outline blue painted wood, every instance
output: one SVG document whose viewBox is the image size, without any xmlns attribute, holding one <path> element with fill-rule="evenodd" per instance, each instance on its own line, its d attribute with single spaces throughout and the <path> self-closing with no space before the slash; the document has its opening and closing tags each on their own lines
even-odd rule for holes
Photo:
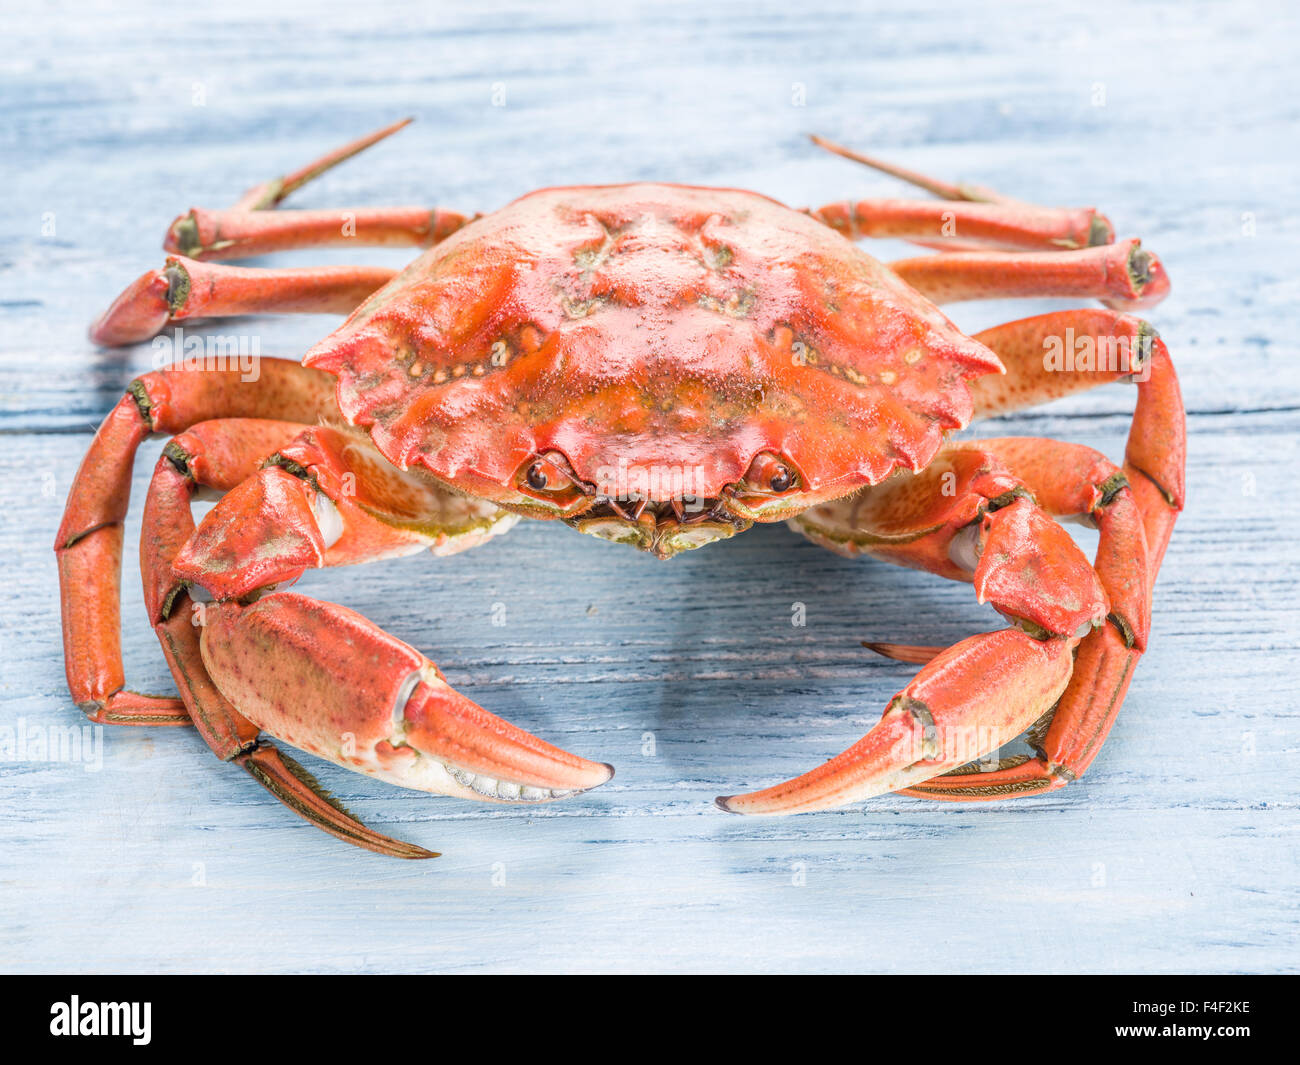
<svg viewBox="0 0 1300 1065">
<path fill-rule="evenodd" d="M 349 136 L 411 112 L 418 124 L 295 198 L 302 207 L 410 201 L 487 210 L 536 185 L 645 178 L 747 186 L 797 204 L 901 189 L 809 147 L 802 134 L 813 129 L 924 169 L 1049 203 L 1095 202 L 1165 257 L 1176 291 L 1153 315 L 1179 365 L 1190 413 L 1189 503 L 1157 587 L 1153 639 L 1109 743 L 1084 781 L 1053 795 L 1002 805 L 947 806 L 890 796 L 854 809 L 771 822 L 728 817 L 711 808 L 712 795 L 775 782 L 836 753 L 867 729 L 909 670 L 867 656 L 861 638 L 948 642 L 995 620 L 963 586 L 826 554 L 777 527 L 662 564 L 560 529 L 531 525 L 471 554 L 308 576 L 305 590 L 355 607 L 430 653 L 469 695 L 543 737 L 620 767 L 612 784 L 576 801 L 520 812 L 403 792 L 315 762 L 324 781 L 371 824 L 446 852 L 434 863 L 390 863 L 330 841 L 286 813 L 240 773 L 215 763 L 190 731 L 104 730 L 97 763 L 0 760 L 0 967 L 18 970 L 714 970 L 1209 971 L 1297 969 L 1297 577 L 1297 315 L 1294 113 L 1297 16 L 1266 3 L 1152 5 L 1106 0 L 1057 14 L 1037 4 L 745 5 L 506 5 L 222 4 L 208 11 L 131 2 L 101 8 L 71 3 L 4 12 L 0 140 L 7 194 L 0 198 L 0 566 L 0 727 L 79 725 L 62 681 L 51 542 L 67 487 L 93 427 L 152 352 L 94 350 L 83 329 L 128 279 L 156 263 L 163 226 L 190 203 L 213 205 Z M 1073 439 L 1120 454 L 1133 392 L 1114 387 L 991 428 Z M 145 691 L 170 688 L 127 560 L 127 674 Z M 244 322 L 268 354 L 295 356 L 332 326 L 328 319 L 279 318 Z M 972 329 L 1049 306 L 1027 302 L 954 307 L 959 324 Z M 346 260 L 334 252 L 281 256 L 282 263 Z M 806 603 L 807 626 L 791 627 L 793 603 Z M 137 496 L 160 444 L 139 462 Z"/>
</svg>

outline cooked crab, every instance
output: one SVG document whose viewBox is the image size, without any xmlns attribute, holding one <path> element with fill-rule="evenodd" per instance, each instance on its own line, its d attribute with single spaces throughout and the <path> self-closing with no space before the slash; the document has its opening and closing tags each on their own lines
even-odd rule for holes
<svg viewBox="0 0 1300 1065">
<path fill-rule="evenodd" d="M 1183 500 L 1184 418 L 1174 369 L 1155 330 L 1128 312 L 1157 302 L 1169 289 L 1161 263 L 1092 209 L 1047 209 L 912 174 L 825 143 L 831 149 L 930 190 L 936 201 L 857 200 L 801 212 L 749 191 L 647 183 L 538 190 L 484 217 L 423 208 L 272 211 L 294 188 L 405 124 L 398 123 L 246 194 L 232 210 L 191 210 L 170 227 L 167 264 L 135 281 L 91 330 L 99 344 L 138 343 L 183 318 L 299 311 L 348 313 L 347 320 L 296 363 L 265 358 L 257 368 L 188 366 L 139 377 L 99 430 L 74 484 L 57 541 L 69 686 L 78 704 L 98 723 L 195 726 L 219 758 L 239 764 L 294 810 L 340 838 L 389 855 L 430 856 L 360 825 L 261 734 L 402 786 L 473 799 L 526 803 L 566 797 L 605 783 L 613 768 L 566 753 L 492 715 L 450 687 L 430 660 L 351 610 L 277 588 L 313 567 L 359 564 L 428 549 L 442 556 L 487 542 L 522 518 L 550 520 L 668 557 L 766 522 L 784 521 L 817 543 L 969 582 L 1010 624 L 944 648 L 868 645 L 924 668 L 889 703 L 879 723 L 851 749 L 795 780 L 717 802 L 732 813 L 788 813 L 829 808 L 895 790 L 932 799 L 983 800 L 1050 791 L 1081 775 L 1099 751 L 1148 639 L 1151 586 Z M 135 449 L 152 433 L 174 434 L 156 468 L 145 507 L 142 557 L 147 607 L 180 691 L 179 698 L 141 695 L 124 687 L 117 602 L 124 520 Z M 1138 401 L 1123 466 L 1079 445 L 1044 439 L 948 440 L 970 422 L 1122 378 L 1138 381 Z M 359 267 L 284 270 L 237 268 L 212 261 L 325 244 L 427 246 L 402 272 Z M 937 307 L 949 301 L 1019 296 L 1098 298 L 1106 307 L 1042 314 L 967 337 Z M 854 244 L 862 236 L 901 237 L 939 251 L 883 265 Z M 1057 521 L 1078 518 L 1101 531 L 1092 563 Z M 222 496 L 196 529 L 189 504 L 200 489 Z M 1024 734 L 1034 755 L 988 757 Z"/>
</svg>

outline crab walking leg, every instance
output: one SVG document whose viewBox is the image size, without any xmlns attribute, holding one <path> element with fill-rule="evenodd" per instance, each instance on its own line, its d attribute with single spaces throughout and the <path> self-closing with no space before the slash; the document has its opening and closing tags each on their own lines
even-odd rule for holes
<svg viewBox="0 0 1300 1065">
<path fill-rule="evenodd" d="M 408 125 L 413 120 L 405 119 L 338 148 L 295 172 L 251 188 L 233 208 L 221 210 L 192 209 L 172 222 L 164 242 L 164 250 L 194 259 L 230 259 L 299 248 L 336 245 L 429 247 L 443 240 L 472 219 L 448 209 L 416 206 L 317 210 L 273 211 L 289 194 L 321 174 Z"/>
<path fill-rule="evenodd" d="M 1040 505 L 1055 517 L 1084 517 L 1101 530 L 1095 566 L 1112 603 L 1108 624 L 1088 634 L 1076 650 L 1074 674 L 1056 706 L 1036 757 L 1004 761 L 995 771 L 954 774 L 924 782 L 906 793 L 928 798 L 976 801 L 1060 788 L 1082 775 L 1101 747 L 1117 715 L 1136 664 L 1148 644 L 1150 617 L 1150 588 L 1156 573 L 1133 562 L 1147 555 L 1142 512 L 1123 472 L 1094 450 L 1082 446 L 1035 438 L 983 439 L 973 446 L 996 456 L 1009 471 L 1031 489 Z"/>
<path fill-rule="evenodd" d="M 1132 239 L 1108 245 L 1057 252 L 957 252 L 923 256 L 890 262 L 890 270 L 935 303 L 944 304 L 969 300 L 1029 297 L 1096 298 L 1115 310 L 1134 310 L 1153 306 L 1169 294 L 1170 282 L 1156 254 L 1143 250 L 1139 240 Z"/>
<path fill-rule="evenodd" d="M 151 339 L 169 323 L 193 317 L 228 317 L 257 313 L 348 314 L 398 273 L 389 267 L 341 266 L 283 269 L 246 268 L 212 264 L 177 256 L 169 256 L 163 268 L 144 274 L 126 289 L 88 331 L 93 342 L 106 346 L 119 346 Z"/>
<path fill-rule="evenodd" d="M 491 715 L 449 687 L 432 663 L 352 610 L 286 593 L 269 595 L 246 607 L 237 602 L 273 584 L 298 577 L 306 567 L 364 562 L 430 547 L 444 554 L 478 544 L 512 525 L 515 519 L 488 504 L 443 492 L 387 464 L 369 444 L 350 433 L 317 427 L 283 443 L 265 466 L 228 492 L 195 532 L 180 519 L 163 526 L 169 541 L 153 551 L 151 609 L 165 623 L 179 593 L 200 585 L 220 601 L 203 609 L 202 671 L 231 705 L 263 729 L 317 755 L 400 785 L 467 798 L 529 802 L 558 798 L 605 783 L 611 767 L 572 756 Z M 212 448 L 194 433 L 173 440 L 155 477 L 159 499 L 168 499 L 179 479 L 200 480 L 194 456 Z M 208 714 L 197 697 L 190 710 L 200 719 L 231 720 L 229 713 Z M 213 747 L 225 758 L 243 736 L 235 732 Z"/>
<path fill-rule="evenodd" d="M 1138 398 L 1122 473 L 1127 486 L 1099 510 L 1095 505 L 1119 472 L 1088 449 L 1050 441 L 1026 440 L 981 441 L 977 447 L 991 449 L 1034 492 L 1040 504 L 1057 516 L 1088 514 L 1103 530 L 1097 569 L 1124 570 L 1125 539 L 1107 531 L 1120 516 L 1129 541 L 1135 540 L 1131 508 L 1138 510 L 1146 544 L 1148 590 L 1152 587 L 1184 498 L 1185 418 L 1177 378 L 1167 348 L 1150 325 L 1135 317 L 1101 309 L 1080 309 L 1037 316 L 995 327 L 976 336 L 999 355 L 1008 373 L 977 380 L 971 387 L 977 417 L 989 417 L 1050 401 L 1108 381 L 1136 378 Z M 1087 636 L 1076 652 L 1074 674 L 1039 742 L 1042 753 L 1019 764 L 1008 763 L 992 773 L 948 774 L 907 790 L 908 794 L 947 800 L 985 800 L 1056 789 L 1083 774 L 1099 751 L 1117 715 L 1146 639 L 1146 632 L 1113 622 Z M 881 654 L 907 661 L 924 661 L 941 649 L 868 643 Z"/>
<path fill-rule="evenodd" d="M 410 123 L 409 118 L 354 141 L 292 173 L 250 188 L 232 209 L 213 211 L 196 208 L 171 223 L 163 247 L 174 254 L 162 269 L 148 272 L 129 285 L 89 331 L 94 342 L 110 346 L 134 343 L 154 336 L 170 321 L 201 315 L 226 316 L 254 312 L 350 313 L 363 299 L 393 276 L 396 271 L 356 266 L 290 270 L 233 270 L 199 266 L 200 260 L 244 257 L 293 248 L 343 244 L 383 246 L 403 245 L 430 246 L 459 229 L 469 220 L 457 212 L 419 207 L 368 208 L 277 213 L 271 210 L 298 187 Z"/>
<path fill-rule="evenodd" d="M 992 417 L 1066 396 L 1107 381 L 1136 379 L 1138 397 L 1125 451 L 1124 470 L 1143 516 L 1152 584 L 1185 499 L 1185 415 L 1177 376 L 1167 348 L 1151 325 L 1133 316 L 1100 309 L 1081 309 L 1036 316 L 994 327 L 975 336 L 997 353 L 1007 370 L 1006 375 L 985 377 L 970 384 L 977 418 Z"/>
<path fill-rule="evenodd" d="M 98 723 L 179 725 L 190 723 L 183 703 L 176 698 L 142 695 L 125 689 L 120 636 L 120 576 L 124 521 L 128 507 L 133 461 L 140 443 L 153 433 L 177 433 L 197 422 L 221 416 L 281 418 L 309 424 L 337 411 L 333 398 L 333 377 L 284 360 L 262 359 L 254 381 L 239 370 L 213 371 L 168 370 L 151 373 L 135 380 L 97 432 L 73 482 L 55 544 L 60 581 L 65 661 L 69 689 L 76 704 Z"/>
<path fill-rule="evenodd" d="M 293 192 L 334 167 L 404 128 L 412 122 L 413 118 L 406 118 L 370 133 L 331 151 L 293 172 L 252 187 L 243 194 L 235 206 L 239 209 L 250 210 L 262 210 L 274 208 Z"/>
<path fill-rule="evenodd" d="M 828 209 L 840 217 L 821 219 L 850 236 L 843 226 L 857 218 L 866 221 L 860 235 L 900 238 L 945 251 L 980 251 L 990 247 L 1036 250 L 1094 246 L 1111 243 L 1115 237 L 1109 219 L 1092 208 L 1064 209 L 1043 207 L 1016 200 L 984 187 L 946 182 L 857 152 L 815 135 L 810 138 L 819 147 L 925 190 L 949 202 L 941 204 L 916 203 L 912 201 L 862 201 Z"/>
<path fill-rule="evenodd" d="M 432 247 L 470 221 L 465 215 L 445 209 L 421 207 L 385 207 L 319 210 L 269 211 L 192 209 L 172 223 L 164 243 L 164 250 L 198 260 L 224 260 L 260 255 L 286 250 L 322 246 Z"/>
<path fill-rule="evenodd" d="M 812 142 L 823 149 L 930 192 L 943 200 L 1015 204 L 1019 202 L 985 187 L 966 184 L 957 184 L 929 177 L 919 173 L 853 150 L 815 134 L 809 136 Z"/>
<path fill-rule="evenodd" d="M 879 724 L 843 755 L 799 778 L 756 793 L 718 799 L 721 808 L 738 813 L 794 813 L 828 808 L 921 783 L 981 758 L 1025 731 L 1054 705 L 1070 680 L 1074 647 L 1109 615 L 1120 614 L 1130 628 L 1145 635 L 1145 565 L 1141 528 L 1134 511 L 1124 538 L 1137 553 L 1125 572 L 1095 571 L 1067 533 L 1033 501 L 1022 484 L 990 453 L 973 447 L 948 449 L 924 473 L 870 490 L 858 498 L 810 509 L 792 523 L 809 537 L 847 555 L 866 553 L 973 583 L 980 601 L 987 601 L 1019 627 L 970 637 L 937 655 L 891 702 Z"/>
<path fill-rule="evenodd" d="M 219 758 L 241 766 L 289 808 L 336 837 L 375 852 L 403 858 L 429 858 L 437 854 L 377 833 L 360 823 L 317 784 L 307 771 L 260 737 L 260 728 L 241 714 L 214 685 L 202 659 L 201 638 L 208 605 L 190 601 L 188 587 L 173 576 L 170 561 L 194 529 L 189 503 L 199 486 L 228 490 L 253 473 L 262 455 L 291 440 L 302 428 L 290 423 L 234 419 L 204 422 L 171 441 L 156 467 L 145 508 L 141 552 L 146 601 L 150 618 L 187 709 L 200 735 Z"/>
<path fill-rule="evenodd" d="M 988 248 L 1035 251 L 1055 251 L 1110 244 L 1115 237 L 1110 222 L 1093 208 L 1062 209 L 1026 205 L 881 199 L 850 201 L 828 205 L 810 212 L 812 216 L 849 238 L 901 238 L 937 247 Z"/>
<path fill-rule="evenodd" d="M 1004 759 L 994 771 L 976 772 L 966 767 L 905 790 L 915 796 L 961 800 L 984 800 L 1058 788 L 1081 775 L 1103 742 L 1122 701 L 1133 668 L 1147 643 L 1150 620 L 1150 587 L 1155 574 L 1147 565 L 1143 513 L 1124 473 L 1093 449 L 1049 440 L 1011 437 L 950 446 L 936 470 L 941 478 L 974 460 L 990 462 L 1030 491 L 1041 508 L 1054 517 L 1082 518 L 1101 531 L 1094 567 L 1110 602 L 1106 624 L 1086 635 L 1076 651 L 1073 674 L 1039 743 L 1044 752 L 1037 757 Z M 905 488 L 884 487 L 853 508 L 831 505 L 805 515 L 795 526 L 811 538 L 846 554 L 864 553 L 958 578 L 964 573 L 948 569 L 955 540 L 949 542 L 948 558 L 933 549 L 945 539 L 926 531 L 932 519 Z M 960 490 L 977 485 L 965 472 L 954 482 Z M 895 658 L 893 645 L 868 645 Z M 919 530 L 924 536 L 908 541 Z"/>
<path fill-rule="evenodd" d="M 1160 564 L 1146 533 L 1155 530 L 1161 538 L 1156 548 L 1162 553 L 1173 525 L 1150 521 L 1144 496 L 1134 489 L 1135 470 L 1128 463 L 1122 471 L 1092 449 L 1045 439 L 1006 439 L 951 446 L 994 453 L 1034 495 L 1037 502 L 1052 516 L 1085 520 L 1103 530 L 1095 564 L 1113 602 L 1125 604 L 1125 609 L 1112 615 L 1130 647 L 1135 638 L 1145 646 L 1150 591 Z M 863 645 L 884 657 L 923 665 L 942 651 L 943 647 L 866 641 Z M 1149 565 L 1146 575 L 1130 574 L 1130 561 L 1141 546 Z M 814 540 L 825 543 L 813 518 L 807 528 L 793 523 Z M 1178 482 L 1181 486 L 1181 458 L 1177 458 Z M 870 553 L 888 555 L 887 547 Z M 1160 513 L 1172 509 L 1162 502 Z M 1156 456 L 1163 467 L 1167 456 Z M 909 564 L 906 557 L 890 559 Z"/>
<path fill-rule="evenodd" d="M 880 641 L 863 641 L 863 646 L 884 657 L 897 661 L 913 664 L 923 665 L 929 662 L 945 650 L 944 645 L 911 645 Z"/>
<path fill-rule="evenodd" d="M 1138 377 L 1138 401 L 1123 464 L 1129 495 L 1141 515 L 1147 547 L 1148 587 L 1152 587 L 1184 498 L 1185 418 L 1176 374 L 1165 346 L 1146 322 L 1104 311 L 1069 311 L 1013 322 L 979 335 L 998 353 L 1008 370 L 1006 377 L 974 383 L 977 416 L 988 416 L 1053 399 L 1131 370 Z M 1054 790 L 1084 773 L 1098 753 L 1116 717 L 1145 644 L 1129 638 L 1120 626 L 1108 625 L 1088 636 L 1077 650 L 1073 679 L 1056 707 L 1038 756 L 990 775 L 937 777 L 908 792 L 922 797 L 951 800 L 1000 798 L 1030 791 Z M 1060 496 L 1060 471 L 1079 467 L 1067 445 L 1015 440 L 988 442 L 1045 503 L 1063 514 L 1070 507 Z M 1140 353 L 1139 364 L 1096 366 L 1090 371 L 1046 373 L 1042 354 L 1051 341 L 1070 335 L 1088 351 L 1114 351 L 1105 341 L 1127 341 L 1126 351 Z M 1090 478 L 1075 476 L 1075 483 L 1086 483 Z"/>
</svg>

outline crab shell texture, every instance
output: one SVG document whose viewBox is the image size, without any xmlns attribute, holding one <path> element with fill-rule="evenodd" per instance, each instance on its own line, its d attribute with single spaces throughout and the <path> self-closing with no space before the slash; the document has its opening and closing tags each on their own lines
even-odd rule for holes
<svg viewBox="0 0 1300 1065">
<path fill-rule="evenodd" d="M 423 255 L 358 308 L 343 325 L 309 352 L 305 364 L 337 375 L 340 408 L 351 423 L 366 428 L 385 457 L 400 468 L 425 472 L 455 491 L 531 517 L 564 519 L 586 531 L 670 555 L 761 521 L 776 521 L 883 479 L 896 469 L 919 470 L 929 463 L 947 435 L 972 417 L 968 380 L 1002 369 L 999 359 L 878 262 L 811 216 L 747 191 L 648 184 L 541 189 L 474 221 Z M 599 508 L 631 485 L 653 508 L 638 521 Z M 687 527 L 658 503 L 692 497 L 714 520 Z M 776 462 L 791 474 L 781 492 L 754 478 L 763 461 Z M 540 459 L 552 474 L 543 490 L 529 483 L 528 472 Z"/>
</svg>

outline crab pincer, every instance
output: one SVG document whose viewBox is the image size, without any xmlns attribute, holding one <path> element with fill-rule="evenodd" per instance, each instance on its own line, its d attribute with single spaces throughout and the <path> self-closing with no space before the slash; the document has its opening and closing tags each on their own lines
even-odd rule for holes
<svg viewBox="0 0 1300 1065">
<path fill-rule="evenodd" d="M 564 797 L 601 785 L 613 776 L 613 767 L 574 756 L 491 714 L 448 685 L 438 668 L 420 653 L 352 610 L 294 593 L 276 593 L 247 606 L 230 601 L 209 607 L 200 643 L 203 661 L 219 690 L 255 724 L 292 745 L 333 762 L 404 787 L 465 798 L 503 802 L 538 802 Z"/>
<path fill-rule="evenodd" d="M 788 814 L 827 809 L 909 787 L 976 761 L 1025 731 L 1056 702 L 1070 680 L 1074 640 L 1038 640 L 1016 629 L 1009 628 L 964 639 L 936 656 L 917 677 L 890 701 L 879 723 L 851 748 L 806 774 L 785 783 L 750 794 L 720 797 L 716 804 L 726 812 L 748 814 Z"/>
<path fill-rule="evenodd" d="M 249 722 L 295 746 L 339 764 L 409 788 L 490 801 L 545 801 L 593 788 L 612 777 L 611 767 L 573 756 L 499 719 L 450 687 L 431 661 L 352 609 L 273 589 L 313 568 L 351 564 L 431 549 L 445 554 L 478 543 L 514 523 L 511 515 L 442 493 L 410 474 L 387 465 L 366 441 L 327 427 L 313 427 L 278 448 L 259 470 L 227 492 L 171 561 L 171 577 L 205 589 L 219 601 L 205 608 L 200 646 L 203 664 L 217 689 Z"/>
</svg>

